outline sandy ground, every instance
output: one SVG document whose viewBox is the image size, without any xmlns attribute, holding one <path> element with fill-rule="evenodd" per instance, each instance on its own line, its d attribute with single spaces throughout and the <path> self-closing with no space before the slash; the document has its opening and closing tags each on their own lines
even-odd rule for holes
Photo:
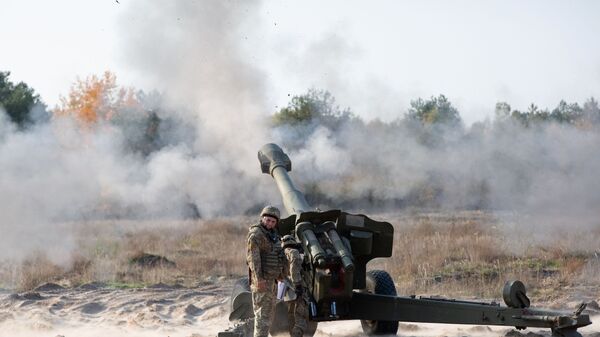
<svg viewBox="0 0 600 337">
<path fill-rule="evenodd" d="M 231 290 L 230 281 L 223 284 L 214 284 L 190 288 L 176 288 L 158 285 L 154 287 L 141 289 L 110 289 L 95 284 L 73 289 L 38 289 L 33 292 L 17 294 L 3 293 L 0 297 L 0 336 L 63 336 L 67 337 L 76 336 L 88 337 L 97 336 L 190 336 L 194 334 L 198 336 L 214 336 L 229 325 L 227 301 Z"/>
<path fill-rule="evenodd" d="M 92 284 L 73 289 L 64 289 L 57 286 L 47 285 L 32 292 L 15 294 L 8 291 L 0 291 L 0 336 L 28 337 L 33 336 L 96 337 L 103 336 L 154 337 L 195 337 L 214 336 L 231 325 L 227 318 L 229 311 L 228 300 L 233 282 L 225 280 L 216 284 L 209 284 L 192 288 L 176 288 L 162 285 L 141 289 L 110 289 L 98 284 Z M 490 327 L 438 324 L 401 324 L 398 335 L 421 337 L 504 336 L 514 329 L 502 327 Z M 362 336 L 362 330 L 359 321 L 319 323 L 316 337 L 341 336 Z M 600 337 L 600 317 L 597 310 L 590 310 L 594 324 L 579 330 L 584 337 Z M 535 329 L 522 331 L 523 335 L 534 337 L 531 332 L 548 337 L 549 331 Z M 561 303 L 569 308 L 577 303 L 566 299 Z M 557 302 L 550 305 L 558 306 Z"/>
</svg>

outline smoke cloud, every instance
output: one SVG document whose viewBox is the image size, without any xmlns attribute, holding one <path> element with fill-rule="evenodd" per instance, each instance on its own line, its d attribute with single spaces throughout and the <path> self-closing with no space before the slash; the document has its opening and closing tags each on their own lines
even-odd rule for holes
<svg viewBox="0 0 600 337">
<path fill-rule="evenodd" d="M 350 123 L 343 126 L 336 133 L 323 129 L 316 129 L 309 137 L 303 148 L 291 153 L 296 168 L 311 168 L 307 170 L 298 169 L 295 173 L 305 185 L 319 184 L 322 190 L 331 200 L 375 200 L 365 206 L 374 208 L 389 207 L 401 207 L 407 203 L 418 204 L 418 200 L 410 200 L 413 191 L 418 190 L 424 195 L 423 188 L 429 186 L 436 189 L 429 200 L 422 200 L 422 205 L 440 207 L 444 209 L 473 209 L 512 210 L 568 220 L 571 226 L 581 222 L 597 225 L 600 202 L 600 181 L 596 178 L 600 169 L 600 135 L 593 131 L 583 131 L 571 126 L 552 124 L 543 125 L 530 129 L 509 121 L 474 125 L 460 137 L 443 141 L 443 146 L 430 147 L 421 143 L 412 130 L 403 125 L 377 124 L 358 125 Z"/>
</svg>

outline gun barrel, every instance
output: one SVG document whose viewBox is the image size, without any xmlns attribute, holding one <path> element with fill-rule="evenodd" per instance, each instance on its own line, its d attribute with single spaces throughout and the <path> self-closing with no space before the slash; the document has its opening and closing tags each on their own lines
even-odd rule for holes
<svg viewBox="0 0 600 337">
<path fill-rule="evenodd" d="M 349 272 L 354 271 L 354 264 L 352 259 L 352 255 L 349 253 L 341 239 L 336 230 L 332 229 L 327 232 L 327 233 L 331 242 L 341 258 L 343 266 L 345 271 Z"/>
<path fill-rule="evenodd" d="M 285 208 L 289 214 L 300 214 L 311 209 L 303 194 L 295 187 L 288 173 L 291 169 L 291 162 L 289 158 L 278 145 L 270 143 L 263 146 L 258 153 L 258 157 L 261 165 L 262 172 L 271 175 L 275 180 L 283 200 Z"/>
<path fill-rule="evenodd" d="M 303 229 L 300 234 L 306 239 L 308 248 L 311 256 L 315 265 L 321 267 L 325 267 L 325 253 L 318 240 L 314 232 L 310 229 Z M 302 228 L 302 226 L 299 227 Z"/>
</svg>

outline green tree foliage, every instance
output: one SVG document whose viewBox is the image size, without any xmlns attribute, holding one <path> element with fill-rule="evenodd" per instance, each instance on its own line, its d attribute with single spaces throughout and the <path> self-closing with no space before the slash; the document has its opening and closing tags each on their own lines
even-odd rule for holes
<svg viewBox="0 0 600 337">
<path fill-rule="evenodd" d="M 437 97 L 432 97 L 427 100 L 419 99 L 411 101 L 411 105 L 405 118 L 404 123 L 408 132 L 412 133 L 415 138 L 422 144 L 429 147 L 433 147 L 444 146 L 452 141 L 450 139 L 459 139 L 463 130 L 462 120 L 459 112 L 443 94 Z"/>
<path fill-rule="evenodd" d="M 15 84 L 9 80 L 10 72 L 0 72 L 0 104 L 7 113 L 11 120 L 21 128 L 22 128 L 33 122 L 31 111 L 37 105 L 45 111 L 45 106 L 41 101 L 38 94 L 26 84 L 22 82 Z"/>
<path fill-rule="evenodd" d="M 550 114 L 550 119 L 557 122 L 562 123 L 566 123 L 573 124 L 581 117 L 582 109 L 577 103 L 568 104 L 564 100 L 560 100 L 559 104 Z"/>
<path fill-rule="evenodd" d="M 596 124 L 600 121 L 600 114 L 597 101 L 592 98 L 585 103 L 582 109 L 578 103 L 568 103 L 561 99 L 557 107 L 550 111 L 546 109 L 541 109 L 536 105 L 532 103 L 526 112 L 515 110 L 511 110 L 511 106 L 504 102 L 496 103 L 496 121 L 506 121 L 509 117 L 526 127 L 529 127 L 550 122 L 573 125 L 584 128 Z"/>
<path fill-rule="evenodd" d="M 273 124 L 276 126 L 289 125 L 293 126 L 313 124 L 322 125 L 334 129 L 342 123 L 351 120 L 355 118 L 348 108 L 343 110 L 335 103 L 335 99 L 329 92 L 321 90 L 310 89 L 307 94 L 294 96 L 288 106 L 275 113 L 273 117 Z"/>
<path fill-rule="evenodd" d="M 536 105 L 532 103 L 528 108 L 528 113 L 527 111 L 526 115 L 528 118 L 530 123 L 536 123 L 545 122 L 549 120 L 550 118 L 550 113 L 546 110 L 541 109 Z"/>
<path fill-rule="evenodd" d="M 462 124 L 462 120 L 458 111 L 444 95 L 440 95 L 437 97 L 432 97 L 428 100 L 419 99 L 411 101 L 411 106 L 408 112 L 407 117 L 412 120 L 417 121 L 424 125 L 435 125 L 458 126 Z"/>
</svg>

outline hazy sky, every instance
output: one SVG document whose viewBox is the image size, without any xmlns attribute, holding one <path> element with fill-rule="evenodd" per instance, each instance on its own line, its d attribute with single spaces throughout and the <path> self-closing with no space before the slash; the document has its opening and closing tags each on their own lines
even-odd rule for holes
<svg viewBox="0 0 600 337">
<path fill-rule="evenodd" d="M 394 119 L 406 111 L 413 98 L 444 94 L 458 107 L 467 123 L 482 119 L 492 115 L 495 102 L 507 100 L 514 108 L 525 109 L 532 101 L 542 107 L 554 108 L 561 99 L 581 103 L 591 96 L 600 97 L 600 46 L 597 35 L 600 31 L 600 1 L 351 1 L 267 1 L 260 6 L 259 20 L 239 36 L 239 43 L 247 53 L 247 62 L 260 70 L 267 83 L 269 106 L 264 108 L 273 110 L 289 101 L 288 94 L 301 94 L 311 87 L 330 90 L 342 105 L 367 118 Z M 110 70 L 116 73 L 120 84 L 148 90 L 143 70 L 127 58 L 124 51 L 132 40 L 127 29 L 147 19 L 131 10 L 130 0 L 79 1 L 75 0 L 36 1 L 30 0 L 0 0 L 0 70 L 12 71 L 12 81 L 24 81 L 35 89 L 51 108 L 58 103 L 59 95 L 65 95 L 75 78 Z M 179 18 L 172 17 L 172 25 L 179 25 Z"/>
</svg>

